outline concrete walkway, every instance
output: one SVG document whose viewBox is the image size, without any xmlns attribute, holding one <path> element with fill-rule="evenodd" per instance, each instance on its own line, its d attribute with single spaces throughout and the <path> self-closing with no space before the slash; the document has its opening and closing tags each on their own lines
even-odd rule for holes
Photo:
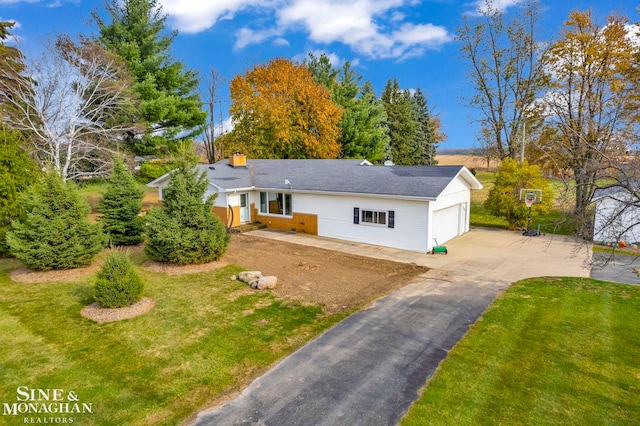
<svg viewBox="0 0 640 426">
<path fill-rule="evenodd" d="M 482 229 L 473 231 L 448 243 L 449 254 L 423 254 L 296 234 L 257 230 L 253 235 L 273 238 L 383 259 L 415 263 L 433 268 L 417 282 L 392 293 L 346 319 L 285 359 L 274 368 L 256 380 L 235 399 L 227 404 L 199 413 L 195 425 L 354 425 L 396 425 L 418 396 L 417 392 L 433 374 L 438 364 L 491 303 L 498 293 L 514 281 L 533 276 L 589 276 L 589 270 L 584 267 L 590 250 L 562 237 L 524 237 L 514 232 Z"/>
</svg>

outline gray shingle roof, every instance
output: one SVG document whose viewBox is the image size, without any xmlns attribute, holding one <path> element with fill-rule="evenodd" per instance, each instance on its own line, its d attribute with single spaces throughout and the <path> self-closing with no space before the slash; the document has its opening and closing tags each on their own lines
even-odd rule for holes
<svg viewBox="0 0 640 426">
<path fill-rule="evenodd" d="M 435 199 L 456 176 L 465 170 L 465 176 L 474 190 L 483 187 L 463 166 L 385 166 L 361 165 L 362 160 L 247 160 L 247 167 L 235 168 L 230 166 L 227 159 L 211 165 L 198 165 L 200 170 L 206 172 L 210 182 L 225 190 L 249 188 L 320 192 L 347 193 L 424 198 Z"/>
</svg>

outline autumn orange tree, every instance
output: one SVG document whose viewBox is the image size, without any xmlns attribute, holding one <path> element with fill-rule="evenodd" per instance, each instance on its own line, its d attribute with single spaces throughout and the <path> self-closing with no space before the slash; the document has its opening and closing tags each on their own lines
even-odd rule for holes
<svg viewBox="0 0 640 426">
<path fill-rule="evenodd" d="M 256 66 L 244 75 L 238 75 L 231 82 L 230 91 L 231 101 L 230 112 L 234 125 L 234 130 L 227 136 L 226 147 L 231 150 L 239 150 L 254 158 L 337 158 L 341 152 L 338 140 L 340 132 L 338 127 L 343 111 L 332 100 L 328 89 L 314 81 L 311 73 L 306 66 L 294 63 L 285 59 L 279 58 L 271 60 L 268 64 Z"/>
<path fill-rule="evenodd" d="M 628 36 L 627 19 L 619 15 L 608 16 L 606 25 L 601 26 L 594 21 L 591 11 L 573 11 L 564 25 L 561 38 L 551 44 L 544 58 L 551 89 L 544 97 L 548 124 L 554 129 L 556 137 L 546 140 L 547 148 L 562 165 L 571 170 L 574 182 L 575 199 L 574 214 L 581 218 L 587 210 L 601 178 L 614 169 L 620 171 L 621 155 L 637 141 L 636 127 L 638 116 L 634 98 L 634 83 L 627 77 L 634 66 L 634 47 Z M 617 171 L 611 178 L 618 178 Z"/>
</svg>

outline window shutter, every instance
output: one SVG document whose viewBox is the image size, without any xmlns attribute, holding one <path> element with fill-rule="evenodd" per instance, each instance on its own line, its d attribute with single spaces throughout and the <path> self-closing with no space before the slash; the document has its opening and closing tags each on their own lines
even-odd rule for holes
<svg viewBox="0 0 640 426">
<path fill-rule="evenodd" d="M 355 224 L 359 224 L 359 208 L 355 207 L 354 209 L 353 218 L 353 223 Z"/>
<path fill-rule="evenodd" d="M 389 211 L 388 214 L 388 228 L 394 228 L 395 224 L 395 211 Z"/>
</svg>

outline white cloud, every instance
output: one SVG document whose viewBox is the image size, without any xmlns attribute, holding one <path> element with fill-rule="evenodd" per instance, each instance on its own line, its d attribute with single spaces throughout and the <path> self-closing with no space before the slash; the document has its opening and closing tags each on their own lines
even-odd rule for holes
<svg viewBox="0 0 640 426">
<path fill-rule="evenodd" d="M 197 33 L 205 30 L 213 26 L 218 20 L 225 19 L 232 19 L 236 13 L 243 10 L 254 6 L 259 7 L 269 6 L 273 3 L 269 1 L 266 2 L 258 0 L 200 0 L 196 1 L 190 0 L 158 0 L 162 7 L 163 11 L 169 15 L 174 27 L 185 33 Z"/>
<path fill-rule="evenodd" d="M 360 0 L 346 4 L 340 1 L 330 0 L 298 0 L 279 11 L 279 26 L 290 29 L 301 28 L 309 33 L 310 40 L 322 44 L 337 42 L 343 43 L 356 52 L 369 57 L 377 58 L 400 57 L 413 53 L 421 52 L 426 48 L 436 48 L 451 39 L 445 28 L 429 24 L 401 23 L 399 30 L 391 30 L 383 25 L 386 22 L 393 23 L 393 27 L 398 25 L 400 16 L 394 8 L 404 5 L 402 0 Z"/>
<path fill-rule="evenodd" d="M 277 37 L 273 42 L 273 45 L 278 46 L 288 46 L 290 45 L 289 41 L 281 37 Z"/>
<path fill-rule="evenodd" d="M 469 12 L 472 14 L 476 14 L 485 13 L 488 9 L 488 5 L 492 9 L 497 11 L 502 12 L 506 11 L 509 7 L 517 5 L 521 0 L 477 0 L 472 3 L 473 8 L 473 12 Z"/>
<path fill-rule="evenodd" d="M 408 22 L 406 13 L 399 11 L 398 8 L 416 6 L 412 0 L 358 0 L 347 2 L 339 0 L 202 0 L 195 2 L 188 0 L 160 0 L 164 12 L 170 15 L 171 23 L 182 32 L 198 32 L 209 28 L 222 19 L 232 19 L 237 13 L 249 10 L 271 19 L 276 18 L 272 25 L 259 30 L 245 27 L 236 32 L 235 49 L 241 49 L 253 44 L 259 44 L 274 38 L 279 45 L 283 42 L 283 35 L 289 32 L 301 32 L 306 33 L 310 41 L 320 44 L 342 43 L 361 55 L 374 58 L 404 57 L 420 54 L 426 49 L 438 47 L 452 39 L 445 28 L 428 23 L 418 23 Z M 259 20 L 263 26 L 264 20 Z"/>
<path fill-rule="evenodd" d="M 640 45 L 640 25 L 638 24 L 626 24 L 625 28 L 627 32 L 627 38 L 632 44 L 634 46 L 639 49 Z"/>
<path fill-rule="evenodd" d="M 0 5 L 3 4 L 29 3 L 38 3 L 42 0 L 0 0 Z M 67 1 L 72 2 L 77 2 L 80 0 L 56 0 L 47 4 L 47 7 L 54 8 L 61 6 L 63 3 Z"/>
<path fill-rule="evenodd" d="M 234 49 L 239 50 L 244 48 L 249 45 L 262 43 L 264 41 L 280 35 L 280 31 L 277 29 L 273 29 L 260 31 L 256 31 L 245 27 L 237 31 L 236 34 L 237 39 L 234 45 Z"/>
</svg>

